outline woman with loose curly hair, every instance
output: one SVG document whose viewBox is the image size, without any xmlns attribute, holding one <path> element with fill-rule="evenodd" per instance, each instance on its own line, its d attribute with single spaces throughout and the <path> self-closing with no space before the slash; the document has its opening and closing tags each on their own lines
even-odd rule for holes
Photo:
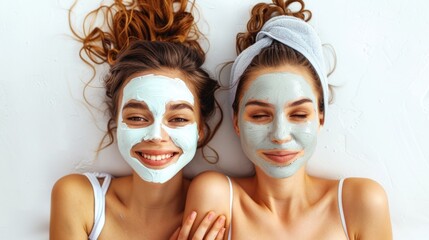
<svg viewBox="0 0 429 240">
<path fill-rule="evenodd" d="M 182 221 L 189 180 L 183 177 L 182 168 L 191 161 L 197 149 L 206 146 L 219 126 L 220 120 L 213 130 L 208 123 L 209 119 L 215 112 L 217 104 L 214 95 L 219 86 L 202 67 L 206 55 L 198 43 L 199 33 L 186 0 L 138 0 L 124 1 L 116 0 L 110 6 L 102 6 L 88 14 L 84 22 L 84 33 L 82 37 L 72 28 L 74 34 L 83 45 L 80 52 L 81 58 L 95 69 L 94 64 L 109 64 L 109 70 L 104 79 L 104 86 L 106 91 L 105 102 L 108 108 L 109 118 L 106 136 L 109 141 L 100 148 L 110 145 L 116 141 L 122 157 L 132 168 L 132 175 L 115 178 L 105 173 L 89 173 L 68 175 L 57 181 L 52 191 L 50 231 L 50 239 L 169 239 L 187 239 L 191 227 L 196 217 L 196 212 L 189 213 L 183 226 L 179 228 Z M 222 239 L 224 231 L 224 217 L 213 218 L 214 212 L 209 212 L 193 237 L 195 239 Z"/>
<path fill-rule="evenodd" d="M 195 209 L 199 214 L 211 210 L 226 216 L 227 232 L 225 239 L 385 239 L 392 239 L 391 225 L 386 194 L 381 186 L 372 180 L 363 178 L 329 179 L 312 176 L 306 172 L 306 166 L 315 149 L 319 131 L 325 122 L 329 97 L 328 73 L 321 43 L 316 31 L 306 22 L 311 19 L 311 12 L 306 9 L 303 0 L 273 0 L 273 3 L 259 3 L 252 9 L 251 18 L 247 25 L 247 32 L 238 34 L 236 47 L 239 54 L 233 64 L 231 72 L 231 99 L 234 129 L 240 138 L 242 150 L 255 167 L 255 175 L 247 178 L 230 178 L 215 172 L 204 173 L 193 180 L 189 189 L 185 214 Z M 197 217 L 196 223 L 202 221 L 202 217 Z"/>
</svg>

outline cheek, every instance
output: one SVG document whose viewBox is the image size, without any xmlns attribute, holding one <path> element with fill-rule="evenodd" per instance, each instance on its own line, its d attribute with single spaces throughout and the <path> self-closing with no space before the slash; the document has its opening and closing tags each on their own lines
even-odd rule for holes
<svg viewBox="0 0 429 240">
<path fill-rule="evenodd" d="M 131 155 L 131 150 L 135 145 L 139 144 L 147 133 L 146 129 L 131 129 L 127 128 L 125 124 L 123 124 L 119 123 L 116 133 L 117 133 L 117 137 L 118 145 L 120 151 L 123 156 L 129 156 L 130 153 Z"/>
<path fill-rule="evenodd" d="M 245 121 L 241 121 L 241 123 L 239 123 L 240 135 L 240 140 L 241 140 L 243 144 L 248 145 L 248 147 L 255 148 L 259 147 L 268 143 L 266 142 L 269 141 L 269 134 L 271 131 L 271 124 L 267 124 L 261 125 L 250 123 Z"/>
<path fill-rule="evenodd" d="M 198 141 L 198 128 L 196 123 L 194 123 L 183 127 L 174 129 L 170 128 L 166 128 L 166 131 L 175 145 L 182 149 L 184 151 L 189 150 L 196 149 Z"/>
<path fill-rule="evenodd" d="M 296 125 L 292 128 L 291 133 L 294 137 L 295 141 L 297 141 L 300 145 L 304 147 L 313 146 L 317 140 L 318 128 L 317 119 L 316 121 L 308 122 L 310 123 L 300 125 Z"/>
</svg>

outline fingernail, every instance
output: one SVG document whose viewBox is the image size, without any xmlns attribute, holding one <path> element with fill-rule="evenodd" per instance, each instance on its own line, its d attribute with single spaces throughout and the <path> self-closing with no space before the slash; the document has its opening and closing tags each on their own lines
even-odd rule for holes
<svg viewBox="0 0 429 240">
<path fill-rule="evenodd" d="M 214 216 L 214 213 L 212 212 L 211 211 L 208 215 L 208 220 L 212 220 Z"/>
<path fill-rule="evenodd" d="M 221 216 L 220 218 L 219 216 L 218 223 L 223 224 L 224 224 L 225 220 L 225 216 Z"/>
<path fill-rule="evenodd" d="M 196 217 L 197 213 L 194 211 L 192 211 L 190 217 L 191 220 L 194 220 Z"/>
</svg>

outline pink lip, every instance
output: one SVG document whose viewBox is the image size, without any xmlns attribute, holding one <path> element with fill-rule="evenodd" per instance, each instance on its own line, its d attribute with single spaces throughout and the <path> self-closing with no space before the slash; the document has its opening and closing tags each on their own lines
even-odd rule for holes
<svg viewBox="0 0 429 240">
<path fill-rule="evenodd" d="M 261 153 L 264 157 L 266 159 L 274 163 L 283 165 L 287 164 L 286 165 L 290 164 L 300 155 L 301 151 L 278 150 L 273 150 L 275 151 L 262 151 Z"/>
</svg>

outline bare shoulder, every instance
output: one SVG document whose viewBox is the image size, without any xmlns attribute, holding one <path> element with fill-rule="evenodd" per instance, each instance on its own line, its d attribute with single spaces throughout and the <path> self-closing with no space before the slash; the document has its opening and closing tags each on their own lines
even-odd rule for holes
<svg viewBox="0 0 429 240">
<path fill-rule="evenodd" d="M 210 194 L 214 194 L 218 195 L 219 193 L 226 192 L 224 191 L 229 192 L 229 185 L 228 181 L 227 176 L 221 173 L 212 171 L 206 171 L 196 176 L 191 182 L 189 191 L 196 191 L 200 193 Z"/>
<path fill-rule="evenodd" d="M 228 209 L 229 207 L 229 198 L 230 190 L 228 180 L 225 174 L 212 171 L 209 171 L 201 173 L 192 180 L 188 190 L 187 199 L 187 204 L 201 207 L 205 210 L 215 210 L 219 211 L 223 207 L 218 203 L 228 203 Z"/>
<path fill-rule="evenodd" d="M 88 205 L 92 205 L 91 201 L 93 194 L 93 190 L 91 185 L 89 181 L 86 176 L 78 174 L 73 174 L 62 177 L 54 184 L 52 191 L 51 199 L 53 203 L 59 202 L 59 204 L 63 205 L 67 205 L 71 207 L 76 205 L 82 207 L 82 204 L 86 206 L 85 202 L 90 201 Z M 85 199 L 84 203 L 81 201 Z"/>
<path fill-rule="evenodd" d="M 50 239 L 83 239 L 88 237 L 87 233 L 92 224 L 93 210 L 93 206 L 94 200 L 92 187 L 86 176 L 75 174 L 71 174 L 61 178 L 54 184 L 51 195 L 51 206 L 50 229 Z"/>
<path fill-rule="evenodd" d="M 343 190 L 343 203 L 346 204 L 348 203 L 360 208 L 360 210 L 368 210 L 375 211 L 378 209 L 387 207 L 388 204 L 387 195 L 383 188 L 380 184 L 373 180 L 365 178 L 349 178 L 344 181 Z"/>
<path fill-rule="evenodd" d="M 212 212 L 214 213 L 214 219 L 221 215 L 226 216 L 226 226 L 228 226 L 230 221 L 230 190 L 227 177 L 223 174 L 217 172 L 210 171 L 199 174 L 192 180 L 188 190 L 184 215 L 184 221 L 186 221 L 186 217 L 190 215 L 193 210 L 197 213 L 194 226 L 193 224 L 190 237 L 195 233 L 196 229 L 200 224 L 207 213 Z"/>
<path fill-rule="evenodd" d="M 92 188 L 88 179 L 86 176 L 79 174 L 72 174 L 61 177 L 54 185 L 53 188 L 53 193 L 64 193 L 64 190 L 75 189 L 83 190 L 87 189 L 92 191 Z"/>
<path fill-rule="evenodd" d="M 349 232 L 352 232 L 354 236 L 360 236 L 359 239 L 390 239 L 392 238 L 389 208 L 387 194 L 381 185 L 374 180 L 363 178 L 349 178 L 344 181 L 342 199 L 346 219 Z"/>
</svg>

